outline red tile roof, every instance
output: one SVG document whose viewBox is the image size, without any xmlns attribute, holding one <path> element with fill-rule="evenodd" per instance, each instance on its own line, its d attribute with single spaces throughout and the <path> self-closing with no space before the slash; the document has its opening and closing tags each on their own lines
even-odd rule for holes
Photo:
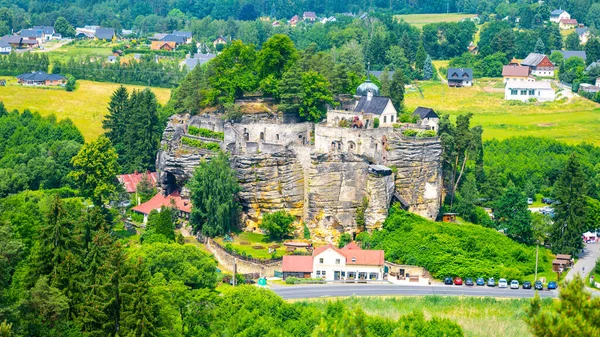
<svg viewBox="0 0 600 337">
<path fill-rule="evenodd" d="M 563 24 L 571 25 L 575 25 L 579 23 L 578 22 L 576 19 L 562 19 L 560 22 Z"/>
<path fill-rule="evenodd" d="M 362 250 L 362 248 L 357 245 L 353 240 L 352 242 L 348 243 L 344 248 L 344 249 L 353 250 Z"/>
<path fill-rule="evenodd" d="M 530 67 L 525 66 L 507 65 L 503 67 L 502 76 L 512 76 L 525 77 L 529 76 Z"/>
<path fill-rule="evenodd" d="M 156 195 L 150 200 L 135 207 L 131 210 L 144 214 L 149 214 L 153 210 L 159 210 L 163 206 L 170 207 L 173 199 L 178 210 L 188 213 L 191 213 L 192 206 L 190 200 L 184 199 L 181 198 L 179 191 L 176 191 L 167 196 L 160 193 Z"/>
<path fill-rule="evenodd" d="M 313 258 L 318 255 L 330 248 L 334 250 L 346 258 L 346 265 L 384 265 L 384 250 L 365 250 L 348 247 L 350 244 L 345 247 L 341 249 L 337 248 L 331 244 L 317 248 L 313 252 Z M 355 243 L 354 246 L 358 247 Z"/>
<path fill-rule="evenodd" d="M 135 193 L 138 185 L 144 176 L 147 175 L 152 185 L 152 186 L 156 186 L 157 182 L 157 172 L 136 173 L 130 174 L 124 174 L 117 177 L 120 183 L 124 185 L 125 189 L 128 193 Z"/>
<path fill-rule="evenodd" d="M 312 273 L 313 269 L 313 256 L 302 256 L 288 255 L 284 255 L 282 265 L 282 272 L 301 272 Z"/>
</svg>

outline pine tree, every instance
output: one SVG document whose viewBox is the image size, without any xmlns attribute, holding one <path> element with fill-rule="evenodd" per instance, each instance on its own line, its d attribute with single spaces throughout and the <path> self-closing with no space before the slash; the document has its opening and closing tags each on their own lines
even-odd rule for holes
<svg viewBox="0 0 600 337">
<path fill-rule="evenodd" d="M 135 91 L 131 94 L 127 108 L 128 116 L 123 141 L 123 153 L 119 158 L 124 171 L 128 172 L 139 171 L 154 170 L 155 161 L 155 157 L 160 141 L 160 133 L 158 119 L 158 104 L 155 95 L 148 89 L 141 91 Z"/>
<path fill-rule="evenodd" d="M 333 94 L 348 94 L 350 91 L 351 82 L 348 73 L 348 68 L 344 63 L 335 65 L 333 76 L 331 80 L 331 86 Z"/>
<path fill-rule="evenodd" d="M 431 58 L 428 54 L 424 64 L 423 71 L 423 79 L 426 80 L 430 80 L 433 78 L 434 74 L 434 70 Z"/>
<path fill-rule="evenodd" d="M 542 40 L 543 39 L 539 38 L 538 39 L 535 45 L 534 50 L 535 53 L 539 53 L 541 54 L 545 53 L 545 45 Z"/>
<path fill-rule="evenodd" d="M 552 246 L 552 252 L 558 253 L 575 255 L 583 246 L 581 237 L 585 220 L 586 193 L 585 176 L 582 167 L 577 157 L 574 153 L 567 162 L 556 182 L 553 190 L 556 197 L 554 225 L 553 231 L 551 236 Z"/>
<path fill-rule="evenodd" d="M 126 255 L 120 242 L 115 242 L 109 250 L 108 256 L 102 268 L 102 273 L 105 279 L 101 290 L 106 294 L 107 299 L 105 308 L 105 312 L 108 316 L 108 320 L 102 327 L 111 335 L 120 335 L 123 312 L 123 289 L 126 283 L 124 280 L 129 271 L 126 261 Z"/>
<path fill-rule="evenodd" d="M 403 110 L 404 92 L 404 75 L 402 69 L 397 69 L 393 75 L 392 80 L 390 84 L 390 92 L 389 94 L 393 104 L 399 113 Z"/>
<path fill-rule="evenodd" d="M 123 320 L 123 331 L 122 335 L 129 336 L 142 336 L 147 337 L 158 336 L 158 328 L 157 324 L 159 315 L 159 310 L 150 291 L 150 273 L 143 264 L 140 257 L 133 266 L 131 272 L 125 277 L 124 294 L 124 306 L 122 314 Z"/>
<path fill-rule="evenodd" d="M 106 137 L 114 144 L 117 149 L 118 153 L 121 153 L 122 149 L 120 149 L 126 129 L 126 123 L 129 117 L 128 114 L 129 94 L 127 90 L 124 86 L 120 86 L 111 96 L 108 107 L 108 113 L 102 122 Z"/>
<path fill-rule="evenodd" d="M 416 61 L 415 60 L 415 56 L 416 57 L 413 46 L 413 43 L 408 34 L 407 31 L 404 31 L 401 38 L 400 42 L 400 46 L 404 51 L 404 53 L 408 60 L 411 64 Z"/>
<path fill-rule="evenodd" d="M 297 67 L 293 67 L 283 74 L 282 79 L 279 84 L 280 101 L 279 110 L 285 112 L 283 113 L 297 114 L 300 108 L 300 104 L 303 99 L 302 80 L 302 74 Z"/>
<path fill-rule="evenodd" d="M 389 97 L 390 93 L 390 85 L 391 87 L 389 72 L 387 67 L 385 67 L 381 75 L 381 79 L 380 81 L 381 85 L 380 88 L 381 96 L 384 96 Z"/>
<path fill-rule="evenodd" d="M 424 48 L 424 46 L 422 42 L 421 42 L 417 50 L 415 58 L 415 69 L 419 72 L 423 71 L 424 64 L 427 57 L 427 54 Z"/>
</svg>

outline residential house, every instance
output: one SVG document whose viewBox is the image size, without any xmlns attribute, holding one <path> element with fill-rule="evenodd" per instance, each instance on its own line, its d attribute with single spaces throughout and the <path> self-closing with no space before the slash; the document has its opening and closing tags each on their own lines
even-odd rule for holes
<svg viewBox="0 0 600 337">
<path fill-rule="evenodd" d="M 451 87 L 456 87 L 473 86 L 473 77 L 471 68 L 448 68 L 447 75 L 448 85 Z"/>
<path fill-rule="evenodd" d="M 55 39 L 60 35 L 59 33 L 56 37 L 55 34 L 55 30 L 53 26 L 35 26 L 31 29 L 36 30 L 41 30 L 43 33 L 43 38 L 45 41 L 49 41 L 53 39 Z"/>
<path fill-rule="evenodd" d="M 148 39 L 153 40 L 159 41 L 163 39 L 166 35 L 168 35 L 169 34 L 161 33 L 156 33 L 151 37 Z"/>
<path fill-rule="evenodd" d="M 314 12 L 304 12 L 303 15 L 303 19 L 304 21 L 308 21 L 315 22 L 317 19 L 316 13 Z"/>
<path fill-rule="evenodd" d="M 185 36 L 176 35 L 172 34 L 167 34 L 159 41 L 164 42 L 172 42 L 176 44 L 176 45 L 180 45 L 185 44 L 187 40 Z"/>
<path fill-rule="evenodd" d="M 272 23 L 272 27 L 279 27 L 281 25 L 280 21 L 276 21 L 278 20 L 275 21 Z"/>
<path fill-rule="evenodd" d="M 221 36 L 218 37 L 218 38 L 213 41 L 213 45 L 216 49 L 217 45 L 221 44 L 224 45 L 222 44 L 227 44 L 227 43 L 226 39 Z"/>
<path fill-rule="evenodd" d="M 4 35 L 6 36 L 2 36 L 2 37 L 0 40 L 5 42 L 9 44 L 12 48 L 17 48 L 21 47 L 21 43 L 22 39 L 20 36 L 16 35 Z"/>
<path fill-rule="evenodd" d="M 172 35 L 184 37 L 184 42 L 185 44 L 189 44 L 192 43 L 192 33 L 188 31 L 180 31 L 174 30 L 176 31 L 173 31 Z"/>
<path fill-rule="evenodd" d="M 559 28 L 563 30 L 573 29 L 577 27 L 578 27 L 578 23 L 576 19 L 562 19 L 559 23 Z"/>
<path fill-rule="evenodd" d="M 578 51 L 566 50 L 568 51 L 559 50 L 558 52 L 562 53 L 563 54 L 563 58 L 565 61 L 572 57 L 579 57 L 583 59 L 585 61 L 587 60 L 587 56 L 585 51 Z M 556 52 L 558 50 L 552 50 L 552 53 Z"/>
<path fill-rule="evenodd" d="M 589 39 L 591 34 L 588 28 L 586 27 L 578 27 L 580 28 L 576 28 L 575 30 L 579 37 L 580 43 L 581 44 L 586 44 Z"/>
<path fill-rule="evenodd" d="M 289 24 L 290 22 L 290 26 L 295 27 L 298 23 L 300 20 L 299 21 L 299 16 L 297 15 L 295 15 L 290 19 Z"/>
<path fill-rule="evenodd" d="M 600 87 L 595 85 L 583 83 L 581 85 L 580 83 L 579 90 L 580 92 L 584 92 L 592 94 L 594 94 L 598 92 L 600 92 Z"/>
<path fill-rule="evenodd" d="M 471 41 L 468 47 L 468 52 L 473 55 L 478 55 L 479 52 L 478 47 L 477 45 L 472 42 Z"/>
<path fill-rule="evenodd" d="M 209 53 L 205 54 L 198 53 L 194 55 L 193 56 L 193 57 L 185 59 L 182 63 L 182 66 L 186 66 L 189 71 L 190 71 L 197 65 L 201 65 L 208 62 L 209 61 L 216 57 L 216 54 L 213 54 Z"/>
<path fill-rule="evenodd" d="M 531 99 L 535 99 L 540 102 L 551 101 L 555 101 L 555 90 L 551 86 L 550 82 L 535 81 L 533 82 L 526 81 L 528 82 L 510 81 L 505 86 L 505 100 L 513 100 L 528 101 Z"/>
<path fill-rule="evenodd" d="M 107 41 L 111 41 L 116 37 L 115 30 L 114 28 L 97 28 L 95 31 L 94 35 L 96 39 L 101 40 Z"/>
<path fill-rule="evenodd" d="M 107 57 L 107 61 L 110 63 L 115 63 L 117 61 L 117 57 L 113 55 Z"/>
<path fill-rule="evenodd" d="M 554 77 L 554 64 L 550 60 L 545 54 L 531 53 L 521 62 L 521 66 L 526 66 L 530 68 L 530 74 L 534 76 L 545 77 Z"/>
<path fill-rule="evenodd" d="M 142 180 L 146 178 L 150 183 L 152 187 L 156 187 L 158 177 L 156 172 L 152 172 L 148 171 L 144 173 L 140 173 L 136 171 L 132 174 L 125 174 L 117 176 L 118 181 L 122 184 L 126 192 L 131 194 L 137 192 L 137 186 Z"/>
<path fill-rule="evenodd" d="M 156 195 L 148 201 L 132 208 L 132 211 L 144 216 L 143 222 L 147 223 L 149 214 L 153 210 L 159 211 L 163 206 L 167 207 L 171 207 L 174 205 L 178 212 L 178 216 L 183 219 L 189 219 L 191 212 L 192 205 L 189 199 L 182 198 L 179 191 L 175 191 L 168 195 L 161 193 Z"/>
<path fill-rule="evenodd" d="M 597 67 L 600 67 L 600 60 L 590 63 L 587 67 L 586 67 L 584 71 L 587 73 L 591 71 L 593 69 Z"/>
<path fill-rule="evenodd" d="M 512 58 L 512 59 L 509 63 L 508 65 L 512 66 L 515 65 L 513 66 L 518 66 L 520 65 L 520 61 L 515 58 Z"/>
<path fill-rule="evenodd" d="M 142 55 L 138 53 L 135 53 L 133 56 L 134 60 L 139 61 L 141 61 Z"/>
<path fill-rule="evenodd" d="M 48 74 L 42 71 L 37 72 L 25 73 L 17 76 L 18 83 L 25 85 L 37 86 L 41 85 L 50 86 L 65 85 L 67 81 L 66 77 L 58 74 Z"/>
<path fill-rule="evenodd" d="M 415 110 L 412 115 L 418 118 L 417 124 L 422 127 L 424 127 L 429 130 L 438 130 L 439 121 L 439 117 L 433 109 L 419 106 Z"/>
<path fill-rule="evenodd" d="M 10 54 L 12 50 L 12 46 L 6 41 L 2 40 L 0 40 L 0 54 Z"/>
<path fill-rule="evenodd" d="M 43 30 L 39 29 L 23 29 L 19 34 L 23 40 L 27 40 L 32 41 L 34 40 L 38 43 L 34 43 L 37 45 L 41 45 L 45 41 L 44 34 Z"/>
<path fill-rule="evenodd" d="M 309 276 L 313 278 L 319 278 L 329 281 L 350 281 L 383 280 L 384 272 L 384 250 L 363 250 L 353 242 L 342 248 L 338 248 L 330 244 L 325 246 L 314 249 L 311 256 L 285 256 L 282 265 L 282 270 L 284 279 L 291 276 L 302 278 Z"/>
<path fill-rule="evenodd" d="M 133 31 L 134 30 L 126 29 L 122 29 L 121 32 L 121 36 L 126 37 L 126 36 L 130 36 L 134 34 Z"/>
<path fill-rule="evenodd" d="M 380 127 L 389 127 L 396 123 L 397 112 L 389 97 L 375 96 L 373 92 L 369 91 L 365 96 L 361 96 L 354 109 L 354 113 L 369 114 L 373 115 L 373 118 L 378 118 Z"/>
<path fill-rule="evenodd" d="M 176 49 L 176 42 L 158 41 L 152 41 L 151 44 L 151 50 L 157 50 L 172 51 Z"/>
<path fill-rule="evenodd" d="M 569 13 L 561 9 L 559 9 L 551 12 L 550 17 L 550 21 L 555 23 L 559 23 L 561 20 L 566 19 L 570 19 L 571 17 Z"/>
<path fill-rule="evenodd" d="M 505 84 L 510 81 L 535 81 L 535 79 L 530 76 L 530 68 L 526 66 L 516 65 L 505 65 L 502 72 L 503 80 Z"/>
</svg>

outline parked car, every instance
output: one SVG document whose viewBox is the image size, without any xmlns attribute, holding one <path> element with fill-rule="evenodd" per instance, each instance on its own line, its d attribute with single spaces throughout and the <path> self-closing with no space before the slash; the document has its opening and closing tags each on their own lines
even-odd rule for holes
<svg viewBox="0 0 600 337">
<path fill-rule="evenodd" d="M 532 198 L 528 198 L 527 201 L 528 205 L 532 205 L 534 201 Z"/>
<path fill-rule="evenodd" d="M 454 285 L 462 285 L 463 283 L 463 282 L 462 278 L 458 277 L 457 276 L 454 280 Z"/>
<path fill-rule="evenodd" d="M 473 279 L 471 278 L 467 278 L 465 281 L 465 285 L 468 286 L 473 286 L 474 284 Z"/>
<path fill-rule="evenodd" d="M 496 286 L 496 283 L 494 278 L 489 278 L 487 284 L 487 286 L 494 287 Z"/>
<path fill-rule="evenodd" d="M 553 199 L 546 197 L 544 198 L 542 198 L 542 203 L 547 204 L 551 204 L 555 201 Z"/>
<path fill-rule="evenodd" d="M 478 286 L 483 286 L 485 285 L 485 281 L 484 278 L 480 278 L 482 277 L 478 278 L 477 277 L 476 284 Z"/>
<path fill-rule="evenodd" d="M 549 290 L 553 290 L 557 289 L 557 283 L 553 281 L 548 283 L 547 288 Z"/>
<path fill-rule="evenodd" d="M 519 289 L 519 282 L 516 280 L 512 280 L 510 284 L 510 288 L 513 289 Z"/>
<path fill-rule="evenodd" d="M 543 290 L 543 285 L 541 281 L 535 281 L 534 286 L 535 290 Z"/>
<path fill-rule="evenodd" d="M 501 288 L 507 288 L 508 286 L 507 280 L 503 278 L 502 278 L 500 279 L 499 279 L 498 283 L 498 287 Z"/>
<path fill-rule="evenodd" d="M 531 282 L 527 281 L 525 281 L 524 283 L 523 281 L 522 288 L 525 289 L 531 289 L 532 287 L 532 286 Z"/>
<path fill-rule="evenodd" d="M 444 280 L 444 284 L 447 285 L 452 285 L 453 283 L 453 281 L 451 277 L 446 277 Z"/>
</svg>

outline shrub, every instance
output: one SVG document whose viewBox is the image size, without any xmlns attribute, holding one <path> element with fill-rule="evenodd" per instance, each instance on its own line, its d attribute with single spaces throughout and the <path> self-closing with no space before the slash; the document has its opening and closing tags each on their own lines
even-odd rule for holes
<svg viewBox="0 0 600 337">
<path fill-rule="evenodd" d="M 380 122 L 379 118 L 375 117 L 373 122 L 373 126 L 374 128 L 378 128 L 380 124 Z"/>
<path fill-rule="evenodd" d="M 199 140 L 182 137 L 181 141 L 184 144 L 192 147 L 210 150 L 213 151 L 219 151 L 220 149 L 220 145 L 216 143 L 211 143 L 199 141 Z"/>
<path fill-rule="evenodd" d="M 427 130 L 422 132 L 421 132 L 417 134 L 417 137 L 420 138 L 430 138 L 438 136 L 434 130 Z"/>
<path fill-rule="evenodd" d="M 413 137 L 417 136 L 418 132 L 418 131 L 411 129 L 406 129 L 408 130 L 403 130 L 402 133 L 405 136 L 409 137 Z"/>
<path fill-rule="evenodd" d="M 208 129 L 195 127 L 193 126 L 189 126 L 188 131 L 188 133 L 192 135 L 201 137 L 217 139 L 224 140 L 224 132 L 218 132 L 212 131 Z"/>
</svg>

